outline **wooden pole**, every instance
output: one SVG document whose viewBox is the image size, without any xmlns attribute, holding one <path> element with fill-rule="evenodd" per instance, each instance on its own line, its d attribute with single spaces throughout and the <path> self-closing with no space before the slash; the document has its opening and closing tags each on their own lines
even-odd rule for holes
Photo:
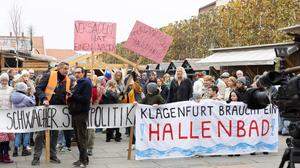
<svg viewBox="0 0 300 168">
<path fill-rule="evenodd" d="M 45 158 L 46 162 L 50 162 L 50 130 L 46 130 L 45 133 L 45 143 L 46 141 L 45 146 Z"/>
<path fill-rule="evenodd" d="M 131 127 L 130 128 L 130 136 L 128 148 L 128 155 L 127 159 L 130 160 L 131 160 L 132 156 L 132 146 L 133 140 L 134 130 L 134 126 L 133 126 Z"/>
<path fill-rule="evenodd" d="M 121 56 L 117 54 L 111 52 L 107 52 L 108 54 L 125 63 L 130 65 L 139 70 L 139 68 L 137 64 L 133 63 L 134 62 L 127 60 L 129 59 L 124 58 Z"/>
</svg>

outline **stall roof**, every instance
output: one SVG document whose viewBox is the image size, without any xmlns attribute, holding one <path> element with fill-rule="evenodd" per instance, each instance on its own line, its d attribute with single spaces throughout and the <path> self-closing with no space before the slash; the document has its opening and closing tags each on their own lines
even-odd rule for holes
<svg viewBox="0 0 300 168">
<path fill-rule="evenodd" d="M 181 67 L 184 61 L 185 60 L 174 60 L 171 62 L 175 65 L 176 69 L 177 67 Z"/>
<path fill-rule="evenodd" d="M 147 64 L 146 70 L 151 70 L 149 71 L 153 70 L 157 70 L 156 69 L 157 64 Z"/>
<path fill-rule="evenodd" d="M 164 62 L 163 63 L 157 64 L 156 69 L 162 71 L 166 71 L 170 64 L 171 63 Z"/>
<path fill-rule="evenodd" d="M 277 43 L 279 44 L 258 45 L 252 46 L 238 47 L 230 48 L 226 48 L 212 49 L 211 51 L 215 52 L 215 53 L 197 62 L 198 63 L 202 66 L 236 66 L 257 65 L 273 65 L 275 60 L 276 56 L 274 48 L 276 47 L 285 46 L 292 46 L 293 43 Z"/>
</svg>

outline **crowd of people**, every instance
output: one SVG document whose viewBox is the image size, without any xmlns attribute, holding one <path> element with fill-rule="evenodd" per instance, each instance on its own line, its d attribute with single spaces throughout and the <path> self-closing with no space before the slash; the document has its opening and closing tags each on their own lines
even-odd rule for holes
<svg viewBox="0 0 300 168">
<path fill-rule="evenodd" d="M 87 128 L 86 122 L 88 117 L 88 112 L 91 105 L 104 104 L 129 103 L 141 103 L 156 106 L 160 104 L 192 100 L 198 102 L 204 99 L 211 99 L 229 102 L 244 101 L 247 88 L 257 87 L 256 81 L 260 76 L 256 76 L 253 80 L 246 76 L 239 69 L 234 75 L 224 71 L 219 78 L 202 73 L 196 73 L 193 80 L 189 79 L 184 68 L 180 67 L 176 70 L 174 77 L 168 74 L 158 77 L 157 72 L 141 73 L 136 70 L 125 71 L 123 70 L 106 70 L 102 76 L 97 76 L 94 71 L 85 71 L 82 67 L 78 67 L 71 69 L 67 63 L 63 62 L 57 65 L 56 71 L 49 71 L 38 75 L 32 70 L 22 70 L 21 72 L 11 69 L 7 72 L 2 72 L 0 79 L 0 109 L 5 110 L 13 108 L 18 108 L 29 107 L 39 105 L 68 105 L 70 113 L 72 116 L 72 124 L 75 130 L 51 131 L 50 160 L 54 163 L 59 163 L 61 162 L 57 156 L 57 149 L 61 152 L 67 152 L 71 151 L 71 145 L 73 140 L 77 142 L 79 153 L 79 160 L 73 163 L 77 166 L 85 167 L 89 162 L 88 156 L 93 155 L 93 149 L 96 130 Z M 21 150 L 21 156 L 28 156 L 33 151 L 33 155 L 32 166 L 39 165 L 44 143 L 45 131 L 31 133 L 19 133 L 15 134 L 7 133 L 0 133 L 0 162 L 7 163 L 14 163 L 9 154 L 12 142 L 13 157 L 18 157 Z M 123 139 L 119 128 L 105 129 L 106 137 L 106 142 L 114 141 L 119 142 Z M 126 134 L 129 135 L 130 129 L 126 129 Z M 30 146 L 34 146 L 34 150 L 32 150 Z"/>
</svg>

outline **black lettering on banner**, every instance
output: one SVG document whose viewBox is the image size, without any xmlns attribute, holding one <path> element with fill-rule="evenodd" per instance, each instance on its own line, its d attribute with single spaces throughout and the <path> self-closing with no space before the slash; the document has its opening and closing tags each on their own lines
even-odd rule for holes
<svg viewBox="0 0 300 168">
<path fill-rule="evenodd" d="M 66 124 L 63 120 L 62 126 L 66 128 L 70 127 L 71 123 L 71 118 L 69 112 L 68 107 L 64 107 L 62 110 L 62 112 L 67 118 Z"/>
<path fill-rule="evenodd" d="M 191 111 L 191 106 L 186 106 L 186 116 L 189 116 L 189 114 Z M 172 113 L 172 118 L 176 118 L 176 116 L 173 116 L 172 112 L 171 115 Z"/>
<path fill-rule="evenodd" d="M 182 108 L 182 110 L 179 106 L 178 111 L 178 115 L 180 118 L 182 114 L 182 117 L 185 117 L 186 116 L 185 112 L 185 108 Z M 167 117 L 165 116 L 164 116 L 165 118 Z"/>
<path fill-rule="evenodd" d="M 219 106 L 219 115 L 222 116 L 224 115 L 224 106 Z"/>
<path fill-rule="evenodd" d="M 107 127 L 106 126 L 104 123 L 104 116 L 103 107 L 101 107 L 100 110 L 100 120 L 102 124 L 103 127 Z"/>
<path fill-rule="evenodd" d="M 52 108 L 50 109 L 51 111 L 50 119 L 51 121 L 51 129 L 55 128 L 59 128 L 59 127 L 55 120 L 55 116 L 57 112 L 56 108 Z"/>
<path fill-rule="evenodd" d="M 173 107 L 171 108 L 170 109 L 171 117 L 174 118 L 173 116 L 175 116 L 176 119 L 176 116 L 172 114 L 175 114 L 175 108 Z"/>
<path fill-rule="evenodd" d="M 95 120 L 94 122 L 95 126 L 96 127 L 100 127 L 101 119 L 101 114 L 102 116 L 101 112 L 103 109 L 103 107 L 98 106 L 95 111 L 95 118 L 94 116 Z M 98 116 L 99 114 L 99 118 Z"/>
<path fill-rule="evenodd" d="M 120 119 L 121 117 L 120 122 L 120 126 L 123 126 L 123 107 L 121 107 L 121 112 Z"/>
<path fill-rule="evenodd" d="M 147 120 L 147 115 L 146 114 L 147 108 L 144 108 L 146 109 L 141 108 L 141 119 L 146 118 Z"/>
<path fill-rule="evenodd" d="M 26 117 L 25 128 L 26 129 L 28 129 L 28 127 L 31 128 L 33 128 L 34 122 L 32 119 L 31 114 L 32 116 L 32 112 L 30 111 L 25 114 Z"/>
<path fill-rule="evenodd" d="M 170 117 L 169 113 L 166 112 L 168 112 L 168 108 L 164 108 L 163 110 L 163 114 L 164 118 L 169 118 Z"/>
<path fill-rule="evenodd" d="M 193 113 L 193 116 L 196 117 L 199 115 L 199 106 L 193 106 L 193 111 L 192 109 Z"/>
<path fill-rule="evenodd" d="M 156 120 L 160 114 L 160 118 L 162 118 L 162 113 L 160 108 L 157 108 L 156 116 Z"/>
<path fill-rule="evenodd" d="M 133 124 L 132 121 L 131 121 L 129 116 L 132 110 L 134 109 L 135 105 L 134 105 L 128 110 L 127 111 L 126 124 L 127 126 L 129 121 L 131 125 Z M 127 109 L 128 109 L 128 108 L 127 107 Z"/>
<path fill-rule="evenodd" d="M 21 113 L 21 117 L 19 118 L 21 121 L 21 125 L 23 130 L 25 127 L 25 123 L 24 118 L 25 120 L 24 110 L 22 110 Z"/>
<path fill-rule="evenodd" d="M 108 117 L 108 122 L 107 120 L 108 123 L 107 125 L 109 128 L 110 124 L 110 113 L 111 111 L 109 106 L 108 109 L 108 113 L 107 111 Z"/>
<path fill-rule="evenodd" d="M 114 126 L 116 126 L 116 112 L 118 108 L 119 107 L 113 107 L 114 113 L 114 119 L 113 117 L 114 122 Z"/>
<path fill-rule="evenodd" d="M 7 118 L 11 119 L 10 120 L 10 124 L 11 123 L 10 127 L 5 127 L 9 130 L 11 130 L 12 129 L 14 125 L 14 121 L 12 115 L 11 117 L 11 113 L 7 113 Z"/>
</svg>

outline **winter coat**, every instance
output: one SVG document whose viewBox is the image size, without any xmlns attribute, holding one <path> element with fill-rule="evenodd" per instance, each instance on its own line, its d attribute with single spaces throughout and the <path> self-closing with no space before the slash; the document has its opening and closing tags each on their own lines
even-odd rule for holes
<svg viewBox="0 0 300 168">
<path fill-rule="evenodd" d="M 9 86 L 8 86 L 5 88 L 3 88 L 0 84 L 0 109 L 2 110 L 7 109 L 11 109 L 12 107 L 11 99 L 11 95 L 13 91 L 13 88 Z"/>
<path fill-rule="evenodd" d="M 160 94 L 163 98 L 166 102 L 167 101 L 169 92 L 169 87 L 168 89 L 167 85 L 162 85 L 161 87 Z"/>
<path fill-rule="evenodd" d="M 33 96 L 28 96 L 24 93 L 16 91 L 12 93 L 11 100 L 14 108 L 19 108 L 30 107 L 35 106 L 36 102 L 35 101 L 35 97 Z"/>
<path fill-rule="evenodd" d="M 160 105 L 158 104 L 164 104 L 165 102 L 164 98 L 159 94 L 158 93 L 157 91 L 156 93 L 152 94 L 147 94 L 145 98 L 142 100 L 142 104 L 152 105 L 156 104 Z"/>
<path fill-rule="evenodd" d="M 64 76 L 60 75 L 59 71 L 58 74 L 58 82 L 57 86 L 54 91 L 54 93 L 52 96 L 51 100 L 49 101 L 50 105 L 66 105 L 66 94 L 67 96 L 66 87 L 66 81 Z M 48 84 L 49 79 L 50 77 L 50 73 L 45 73 L 47 74 L 44 74 L 40 82 L 36 88 L 36 94 L 41 102 L 42 102 L 46 99 L 45 90 Z"/>
<path fill-rule="evenodd" d="M 190 79 L 184 79 L 180 84 L 179 86 L 178 82 L 174 78 L 171 83 L 168 97 L 168 101 L 167 102 L 169 103 L 183 101 L 188 101 L 191 97 L 192 99 L 193 89 L 192 83 Z"/>
<path fill-rule="evenodd" d="M 73 91 L 72 92 L 72 96 L 67 100 L 71 103 L 76 103 L 74 104 L 81 108 L 79 109 L 81 110 L 71 111 L 70 109 L 70 114 L 71 112 L 72 116 L 82 115 L 81 114 L 87 117 L 90 107 L 92 95 L 92 84 L 91 80 L 87 78 L 84 78 L 77 81 L 77 85 L 75 86 Z"/>
<path fill-rule="evenodd" d="M 0 84 L 0 110 L 7 110 L 12 108 L 11 97 L 12 91 L 13 93 L 13 88 L 9 86 L 8 86 L 5 88 L 3 88 Z M 0 132 L 0 142 L 12 141 L 14 138 L 13 139 L 13 134 L 3 133 Z"/>
</svg>

